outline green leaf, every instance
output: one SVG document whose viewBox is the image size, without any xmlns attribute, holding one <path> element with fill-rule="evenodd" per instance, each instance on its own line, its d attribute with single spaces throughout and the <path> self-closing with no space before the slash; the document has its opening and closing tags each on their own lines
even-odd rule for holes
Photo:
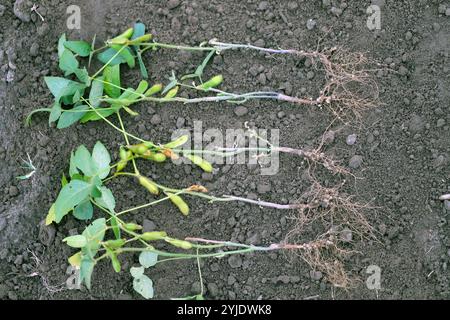
<svg viewBox="0 0 450 320">
<path fill-rule="evenodd" d="M 121 91 L 119 87 L 121 86 L 120 73 L 120 65 L 116 65 L 114 66 L 108 66 L 105 68 L 103 73 L 105 82 L 109 82 L 104 84 L 104 89 L 107 95 L 112 98 L 117 98 L 121 95 Z"/>
<path fill-rule="evenodd" d="M 91 80 L 87 71 L 86 68 L 81 68 L 83 69 L 78 68 L 80 69 L 76 69 L 74 72 L 77 78 L 88 87 L 91 85 Z"/>
<path fill-rule="evenodd" d="M 103 63 L 104 64 L 108 63 L 115 54 L 116 56 L 117 51 L 111 48 L 108 48 L 108 49 L 97 55 L 97 59 Z M 120 55 L 117 55 L 109 64 L 108 66 L 114 66 L 126 62 L 124 58 Z"/>
<path fill-rule="evenodd" d="M 133 278 L 137 278 L 141 277 L 144 273 L 145 270 L 144 267 L 140 266 L 142 267 L 134 267 L 130 268 L 130 272 Z"/>
<path fill-rule="evenodd" d="M 96 167 L 95 163 L 93 161 L 90 153 L 84 145 L 80 145 L 75 152 L 74 161 L 75 164 L 77 168 L 81 170 L 86 176 L 91 177 L 95 175 L 98 170 Z"/>
<path fill-rule="evenodd" d="M 133 103 L 133 100 L 126 100 L 127 97 L 131 96 L 135 92 L 133 88 L 129 88 L 122 93 L 118 99 L 110 99 L 111 105 L 107 110 L 102 110 L 102 108 L 97 108 L 96 111 L 91 111 L 82 118 L 80 122 L 85 123 L 89 121 L 96 121 L 102 119 L 100 116 L 101 114 L 105 118 L 113 114 L 119 110 L 125 105 Z M 109 99 L 104 99 L 107 101 Z"/>
<path fill-rule="evenodd" d="M 141 54 L 139 50 L 139 46 L 133 46 L 134 49 L 136 53 L 138 60 L 141 74 L 144 79 L 148 79 L 148 73 L 145 65 L 142 58 Z M 145 34 L 145 25 L 142 23 L 136 23 L 134 26 L 134 32 L 132 37 L 131 40 L 137 39 Z"/>
<path fill-rule="evenodd" d="M 65 172 L 63 172 L 61 180 L 61 186 L 63 187 L 67 185 L 68 183 L 68 181 L 64 173 Z"/>
<path fill-rule="evenodd" d="M 86 237 L 88 241 L 87 245 L 83 249 L 83 253 L 88 255 L 92 258 L 94 258 L 100 246 L 101 241 L 103 241 L 105 235 L 106 227 L 106 222 L 105 218 L 99 218 L 94 221 L 84 230 L 82 234 Z"/>
<path fill-rule="evenodd" d="M 178 84 L 178 81 L 175 75 L 174 71 L 172 71 L 172 75 L 169 79 L 170 81 L 168 85 L 164 88 L 161 94 L 162 95 L 163 95 L 173 88 Z"/>
<path fill-rule="evenodd" d="M 100 187 L 102 186 L 102 181 L 98 176 L 94 176 L 92 180 L 91 181 L 95 186 Z M 98 197 L 102 196 L 99 193 Z"/>
<path fill-rule="evenodd" d="M 88 200 L 85 201 L 75 207 L 74 210 L 73 214 L 75 218 L 77 218 L 79 220 L 88 220 L 92 218 L 93 216 L 93 207 L 90 201 Z"/>
<path fill-rule="evenodd" d="M 138 22 L 134 24 L 133 29 L 133 34 L 131 38 L 131 40 L 137 39 L 138 38 L 144 35 L 145 35 L 145 31 L 146 29 L 145 24 L 142 23 L 142 22 Z"/>
<path fill-rule="evenodd" d="M 173 149 L 185 144 L 188 140 L 189 139 L 189 135 L 184 135 L 182 136 L 181 136 L 175 140 L 164 145 L 164 147 L 169 149 Z"/>
<path fill-rule="evenodd" d="M 59 68 L 63 71 L 65 72 L 65 76 L 67 76 L 75 72 L 75 70 L 79 68 L 79 63 L 72 52 L 68 50 L 65 50 L 61 56 L 59 62 Z"/>
<path fill-rule="evenodd" d="M 153 252 L 143 251 L 139 256 L 139 263 L 146 268 L 154 266 L 157 263 L 158 259 L 158 254 L 157 254 Z"/>
<path fill-rule="evenodd" d="M 79 90 L 73 95 L 72 99 L 72 103 L 74 104 L 78 104 L 76 103 L 80 102 L 81 98 L 81 94 Z"/>
<path fill-rule="evenodd" d="M 62 241 L 67 243 L 68 246 L 75 248 L 82 248 L 87 244 L 87 240 L 85 236 L 81 235 L 73 235 L 75 236 L 70 236 L 63 239 Z"/>
<path fill-rule="evenodd" d="M 72 51 L 82 57 L 88 57 L 91 51 L 91 45 L 88 43 L 84 41 L 65 41 L 64 46 Z"/>
<path fill-rule="evenodd" d="M 202 63 L 202 64 L 198 66 L 195 72 L 195 75 L 200 78 L 202 77 L 204 70 L 206 66 L 210 60 L 214 55 L 217 52 L 214 50 L 212 50 L 206 57 Z"/>
<path fill-rule="evenodd" d="M 56 99 L 56 101 L 59 101 L 61 97 L 74 95 L 78 90 L 82 90 L 86 87 L 84 84 L 63 78 L 59 77 L 44 77 L 46 84 L 53 95 Z"/>
<path fill-rule="evenodd" d="M 117 52 L 121 51 L 120 52 L 119 55 L 124 59 L 130 68 L 134 68 L 135 64 L 135 59 L 131 52 L 131 51 L 128 47 L 122 48 L 125 46 L 123 45 L 118 44 L 114 44 L 110 46 L 112 47 L 111 48 Z"/>
<path fill-rule="evenodd" d="M 135 277 L 133 280 L 133 286 L 134 290 L 144 297 L 145 299 L 149 299 L 153 298 L 154 294 L 153 284 L 152 280 L 145 275 L 141 275 L 140 277 Z"/>
<path fill-rule="evenodd" d="M 139 66 L 141 74 L 144 79 L 148 79 L 148 72 L 146 67 L 143 61 L 142 56 L 140 52 L 138 52 L 137 55 Z"/>
<path fill-rule="evenodd" d="M 98 186 L 94 186 L 92 190 L 91 195 L 92 197 L 97 198 L 101 197 L 101 191 L 100 191 Z"/>
<path fill-rule="evenodd" d="M 95 199 L 97 203 L 98 204 L 103 207 L 114 213 L 115 208 L 116 204 L 114 196 L 110 189 L 107 189 L 109 188 L 103 186 L 99 188 L 101 192 L 101 197 Z"/>
<path fill-rule="evenodd" d="M 63 33 L 59 39 L 58 44 L 58 57 L 61 57 L 63 53 L 66 49 L 64 45 L 66 42 L 66 37 L 65 32 L 64 35 Z"/>
<path fill-rule="evenodd" d="M 49 124 L 58 120 L 62 112 L 61 106 L 59 102 L 57 101 L 55 101 L 51 109 L 51 111 L 49 117 Z"/>
<path fill-rule="evenodd" d="M 99 77 L 98 79 L 102 81 L 96 81 L 94 78 L 94 82 L 92 84 L 89 96 L 89 101 L 92 107 L 97 108 L 100 104 L 101 103 L 100 99 L 103 95 L 104 85 L 103 80 L 103 76 Z"/>
<path fill-rule="evenodd" d="M 100 179 L 104 179 L 105 178 L 109 175 L 111 158 L 109 153 L 105 146 L 99 141 L 97 141 L 93 149 L 92 155 L 92 159 L 96 166 L 98 171 L 97 172 Z"/>
<path fill-rule="evenodd" d="M 79 174 L 78 170 L 75 163 L 75 158 L 74 153 L 72 150 L 71 155 L 70 161 L 69 174 L 71 178 L 75 177 L 73 176 Z"/>
<path fill-rule="evenodd" d="M 64 216 L 76 206 L 87 199 L 91 193 L 92 185 L 86 182 L 79 180 L 71 180 L 70 183 L 63 187 L 60 192 L 55 203 L 55 222 L 58 223 L 61 221 Z"/>
<path fill-rule="evenodd" d="M 116 202 L 113 194 L 109 188 L 102 186 L 101 185 L 98 189 L 102 192 L 100 196 L 95 198 L 96 203 L 102 207 L 109 210 L 112 215 L 114 215 L 115 211 Z M 119 225 L 117 220 L 115 216 L 112 216 L 110 222 L 114 234 L 116 238 L 116 239 L 120 239 L 121 235 L 121 233 Z"/>
<path fill-rule="evenodd" d="M 111 216 L 110 224 L 112 228 L 114 234 L 117 240 L 121 238 L 121 230 L 119 226 L 119 224 L 116 217 L 114 215 L 112 218 Z"/>
<path fill-rule="evenodd" d="M 81 105 L 67 111 L 63 111 L 59 119 L 57 126 L 58 129 L 63 129 L 68 127 L 80 120 L 86 113 L 89 109 L 90 108 L 86 105 Z M 82 111 L 87 111 L 85 112 L 80 112 Z"/>
<path fill-rule="evenodd" d="M 91 279 L 93 271 L 95 264 L 95 260 L 89 256 L 83 255 L 82 256 L 80 267 L 80 281 L 85 283 L 87 288 L 90 290 L 91 286 Z"/>
</svg>

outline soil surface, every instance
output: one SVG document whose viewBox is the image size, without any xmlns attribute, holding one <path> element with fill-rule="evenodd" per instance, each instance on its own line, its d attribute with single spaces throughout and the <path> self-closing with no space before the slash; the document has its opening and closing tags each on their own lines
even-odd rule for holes
<svg viewBox="0 0 450 320">
<path fill-rule="evenodd" d="M 95 33 L 99 43 L 142 20 L 160 42 L 194 45 L 213 38 L 235 43 L 250 43 L 267 47 L 315 50 L 319 39 L 322 47 L 341 46 L 351 51 L 361 51 L 388 67 L 376 73 L 381 102 L 378 108 L 365 112 L 360 121 L 345 124 L 335 120 L 324 152 L 337 158 L 358 177 L 347 183 L 348 190 L 357 200 L 378 207 L 366 217 L 377 231 L 377 241 L 355 237 L 349 247 L 359 252 L 344 260 L 347 272 L 361 280 L 348 290 L 334 288 L 321 273 L 313 270 L 301 260 L 279 253 L 243 255 L 231 258 L 204 260 L 202 266 L 207 299 L 450 299 L 450 230 L 448 226 L 450 204 L 438 200 L 440 195 L 450 190 L 450 58 L 450 2 L 443 0 L 256 1 L 182 0 L 156 1 L 100 0 L 71 1 L 81 8 L 81 30 L 67 30 L 67 2 L 59 0 L 37 1 L 43 20 L 30 10 L 34 1 L 22 0 L 10 1 L 0 0 L 0 243 L 0 299 L 141 299 L 132 289 L 132 279 L 127 270 L 117 275 L 108 263 L 100 263 L 95 269 L 92 289 L 70 290 L 66 287 L 68 258 L 74 251 L 60 241 L 69 234 L 83 231 L 85 224 L 70 217 L 58 226 L 44 227 L 42 223 L 60 188 L 61 173 L 67 169 L 71 150 L 83 143 L 91 149 L 97 140 L 102 141 L 115 156 L 123 138 L 104 122 L 73 126 L 64 130 L 49 127 L 46 114 L 36 116 L 30 129 L 24 126 L 24 118 L 33 109 L 47 106 L 53 101 L 42 77 L 49 75 L 58 76 L 57 40 L 64 31 L 70 39 L 91 40 Z M 194 121 L 202 120 L 204 129 L 242 128 L 247 121 L 259 128 L 280 129 L 280 145 L 297 148 L 315 146 L 334 118 L 325 111 L 286 103 L 263 101 L 237 105 L 222 103 L 153 105 L 149 103 L 139 106 L 140 117 L 126 117 L 125 125 L 130 131 L 157 142 L 169 141 L 173 131 L 180 127 L 192 129 Z M 210 204 L 198 199 L 189 199 L 192 215 L 183 218 L 169 202 L 148 210 L 142 210 L 131 217 L 134 221 L 161 229 L 181 238 L 191 236 L 263 244 L 282 241 L 293 227 L 286 212 L 235 203 Z M 147 174 L 162 183 L 180 187 L 199 182 L 216 194 L 233 194 L 284 203 L 298 199 L 308 186 L 303 174 L 306 168 L 303 158 L 281 155 L 279 174 L 264 177 L 257 166 L 226 165 L 210 176 L 191 166 L 149 165 L 145 167 Z M 309 72 L 314 70 L 307 63 L 286 57 L 271 57 L 252 51 L 232 51 L 216 57 L 206 75 L 222 73 L 227 80 L 223 88 L 232 92 L 256 88 L 269 88 L 300 96 L 314 93 L 320 83 Z M 199 284 L 195 261 L 162 265 L 147 271 L 155 285 L 155 299 L 166 299 L 198 292 Z M 166 81 L 171 69 L 181 74 L 194 69 L 202 60 L 202 56 L 184 52 L 161 50 L 145 57 L 152 81 Z M 125 178 L 121 179 L 113 190 L 123 205 L 141 203 L 152 198 Z M 381 8 L 381 30 L 368 30 L 366 9 L 373 3 Z M 367 268 L 372 265 L 381 267 L 381 290 L 371 290 L 366 286 Z M 31 179 L 22 181 L 15 178 L 24 174 L 20 161 L 29 153 L 38 170 Z M 140 78 L 138 69 L 125 72 L 126 85 L 135 86 Z M 128 255 L 122 262 L 125 270 L 137 262 L 137 256 Z M 348 144 L 348 135 L 356 135 L 356 143 Z"/>
</svg>

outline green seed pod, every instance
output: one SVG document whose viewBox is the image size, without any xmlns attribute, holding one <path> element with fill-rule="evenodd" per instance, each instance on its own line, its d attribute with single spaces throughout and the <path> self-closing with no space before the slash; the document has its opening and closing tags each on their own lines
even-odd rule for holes
<svg viewBox="0 0 450 320">
<path fill-rule="evenodd" d="M 146 241 L 150 241 L 161 240 L 167 237 L 167 233 L 163 231 L 157 232 L 159 231 L 155 231 L 151 232 L 146 232 L 141 235 L 140 238 Z"/>
<path fill-rule="evenodd" d="M 165 162 L 167 158 L 164 154 L 160 153 L 153 153 L 149 158 L 150 160 L 160 163 Z"/>
<path fill-rule="evenodd" d="M 128 158 L 132 156 L 132 153 L 121 146 L 120 148 L 119 155 L 120 159 L 121 159 L 118 164 L 116 170 L 118 172 L 122 171 L 126 166 L 128 162 Z"/>
<path fill-rule="evenodd" d="M 128 39 L 130 39 L 133 34 L 134 30 L 133 28 L 130 28 L 118 36 L 110 40 L 111 43 L 118 44 L 122 44 L 126 43 Z"/>
<path fill-rule="evenodd" d="M 113 251 L 109 252 L 109 256 L 111 260 L 113 268 L 116 273 L 119 273 L 121 270 L 121 266 L 120 262 L 117 257 L 117 256 Z"/>
<path fill-rule="evenodd" d="M 121 146 L 120 155 L 120 159 L 121 159 L 118 164 L 117 167 L 116 171 L 119 172 L 123 170 L 127 165 L 128 163 L 128 159 L 132 157 L 132 152 L 128 150 L 126 150 L 122 147 Z M 124 154 L 122 151 L 123 149 L 125 152 Z"/>
<path fill-rule="evenodd" d="M 148 97 L 153 95 L 161 91 L 163 87 L 162 84 L 156 84 L 154 85 L 145 92 L 145 96 L 147 96 Z"/>
<path fill-rule="evenodd" d="M 177 95 L 179 88 L 177 85 L 176 87 L 172 89 L 166 94 L 164 98 L 166 99 L 170 99 L 173 98 Z"/>
<path fill-rule="evenodd" d="M 168 238 L 170 239 L 166 239 L 167 242 L 176 247 L 181 248 L 187 250 L 192 249 L 193 246 L 192 243 L 189 242 L 184 240 L 174 239 Z"/>
<path fill-rule="evenodd" d="M 151 193 L 155 195 L 158 195 L 159 193 L 159 189 L 156 184 L 146 177 L 140 176 L 137 178 L 139 179 L 139 183 L 144 187 Z"/>
<path fill-rule="evenodd" d="M 142 143 L 139 144 L 127 146 L 128 150 L 129 150 L 134 153 L 137 154 L 141 155 L 146 153 L 146 152 L 149 148 L 146 144 Z"/>
<path fill-rule="evenodd" d="M 127 150 L 122 146 L 120 147 L 119 156 L 121 160 L 126 160 L 127 158 Z"/>
<path fill-rule="evenodd" d="M 125 239 L 117 239 L 115 240 L 109 240 L 104 243 L 104 245 L 110 249 L 116 249 L 121 247 L 126 243 Z"/>
<path fill-rule="evenodd" d="M 143 42 L 147 42 L 151 40 L 152 39 L 152 35 L 150 34 L 146 34 L 142 36 L 128 42 L 129 45 L 137 45 Z"/>
<path fill-rule="evenodd" d="M 131 231 L 142 230 L 142 226 L 139 225 L 134 223 L 126 223 L 128 224 L 124 224 L 123 226 L 126 230 Z"/>
<path fill-rule="evenodd" d="M 199 166 L 200 168 L 206 172 L 210 173 L 213 171 L 213 167 L 212 166 L 209 162 L 200 157 L 196 155 L 185 155 L 185 157 L 192 161 L 195 165 Z"/>
<path fill-rule="evenodd" d="M 214 88 L 220 85 L 223 81 L 223 76 L 221 75 L 216 75 L 206 82 L 201 85 L 197 86 L 198 89 L 207 90 L 211 88 Z"/>
<path fill-rule="evenodd" d="M 114 269 L 116 273 L 120 273 L 121 269 L 121 265 L 116 255 L 112 256 L 111 255 L 112 266 L 113 264 L 113 269 Z"/>
<path fill-rule="evenodd" d="M 116 168 L 116 172 L 121 172 L 126 166 L 128 162 L 129 161 L 124 160 L 120 160 L 122 161 L 119 161 Z"/>
<path fill-rule="evenodd" d="M 167 192 L 166 194 L 167 194 L 174 205 L 178 206 L 177 207 L 183 215 L 187 216 L 189 213 L 189 208 L 187 204 L 180 196 L 170 193 Z"/>
</svg>

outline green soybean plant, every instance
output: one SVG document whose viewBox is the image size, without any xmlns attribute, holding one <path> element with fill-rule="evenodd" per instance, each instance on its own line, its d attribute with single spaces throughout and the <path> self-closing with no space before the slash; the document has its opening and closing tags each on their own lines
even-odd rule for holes
<svg viewBox="0 0 450 320">
<path fill-rule="evenodd" d="M 64 77 L 44 77 L 45 82 L 54 99 L 51 107 L 38 109 L 30 113 L 26 121 L 30 125 L 32 116 L 39 112 L 49 112 L 49 123 L 55 122 L 58 129 L 68 128 L 76 123 L 102 121 L 123 135 L 124 143 L 118 150 L 119 160 L 112 164 L 110 151 L 99 141 L 90 149 L 83 144 L 71 152 L 68 171 L 61 177 L 61 189 L 46 218 L 46 224 L 61 223 L 68 214 L 81 221 L 91 221 L 81 234 L 66 237 L 64 243 L 79 250 L 69 258 L 69 263 L 80 270 L 80 280 L 90 289 L 94 268 L 100 261 L 108 259 L 116 273 L 121 271 L 121 255 L 129 253 L 138 253 L 140 266 L 130 268 L 134 289 L 145 298 L 152 298 L 154 294 L 153 282 L 145 273 L 146 269 L 156 267 L 159 263 L 187 259 L 197 259 L 201 285 L 200 259 L 253 252 L 266 252 L 276 250 L 295 250 L 301 252 L 303 259 L 316 266 L 322 250 L 337 251 L 337 242 L 327 235 L 310 242 L 298 244 L 281 242 L 267 246 L 257 246 L 219 240 L 211 240 L 194 237 L 179 239 L 172 237 L 165 231 L 142 232 L 142 227 L 125 218 L 137 210 L 155 206 L 165 201 L 170 202 L 186 217 L 191 213 L 187 197 L 198 197 L 210 202 L 229 202 L 238 201 L 270 208 L 294 210 L 315 209 L 303 203 L 281 204 L 226 195 L 214 196 L 203 186 L 168 187 L 152 180 L 139 170 L 140 161 L 149 161 L 155 164 L 177 159 L 184 158 L 205 172 L 212 172 L 215 168 L 201 156 L 207 154 L 226 157 L 249 151 L 256 151 L 267 154 L 278 152 L 293 154 L 321 164 L 334 173 L 348 173 L 318 150 L 304 150 L 270 145 L 266 148 L 224 148 L 216 150 L 193 150 L 181 148 L 188 140 L 188 136 L 182 136 L 172 141 L 161 143 L 146 140 L 126 131 L 122 117 L 125 112 L 134 117 L 137 113 L 135 106 L 140 102 L 166 103 L 170 102 L 197 103 L 212 101 L 226 101 L 232 103 L 241 103 L 253 99 L 272 99 L 310 105 L 340 102 L 335 94 L 339 84 L 333 83 L 316 99 L 290 97 L 280 93 L 256 91 L 242 94 L 230 93 L 218 89 L 224 80 L 221 74 L 203 82 L 203 73 L 213 56 L 229 49 L 247 49 L 276 54 L 291 54 L 315 58 L 326 64 L 328 71 L 338 74 L 345 72 L 343 65 L 339 70 L 324 53 L 312 53 L 261 48 L 248 45 L 226 44 L 213 40 L 195 47 L 167 44 L 154 41 L 142 23 L 136 23 L 134 27 L 109 40 L 101 48 L 95 48 L 95 39 L 91 42 L 67 40 L 65 35 L 61 36 L 58 42 L 59 67 Z M 193 73 L 178 77 L 172 73 L 167 84 L 148 83 L 148 69 L 141 57 L 147 50 L 167 49 L 201 51 L 206 53 L 204 60 Z M 119 178 L 130 178 L 155 197 L 152 201 L 119 211 L 116 210 L 116 199 L 109 185 Z M 124 86 L 121 76 L 121 67 L 135 68 L 138 63 L 142 79 L 136 88 Z M 104 64 L 92 76 L 87 71 L 94 57 Z M 196 92 L 199 96 L 195 98 L 178 97 L 180 90 Z M 185 298 L 200 300 L 204 298 L 203 290 L 197 295 Z M 185 79 L 195 79 L 198 83 L 186 84 Z M 173 250 L 161 250 L 162 244 L 170 246 Z M 365 79 L 366 74 L 361 71 L 358 76 Z M 82 65 L 82 59 L 86 60 L 87 67 Z"/>
</svg>

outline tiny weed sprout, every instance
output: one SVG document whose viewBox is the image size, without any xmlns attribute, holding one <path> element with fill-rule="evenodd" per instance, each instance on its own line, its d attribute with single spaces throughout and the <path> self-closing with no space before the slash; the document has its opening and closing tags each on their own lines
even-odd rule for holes
<svg viewBox="0 0 450 320">
<path fill-rule="evenodd" d="M 35 166 L 34 166 L 29 154 L 27 153 L 27 160 L 22 159 L 22 160 L 24 164 L 22 167 L 24 169 L 30 170 L 29 171 L 27 174 L 20 176 L 16 177 L 17 179 L 22 180 L 27 180 L 31 178 L 35 173 L 37 169 L 36 168 Z"/>
<path fill-rule="evenodd" d="M 134 27 L 109 40 L 99 49 L 94 48 L 95 41 L 69 41 L 63 34 L 58 41 L 59 67 L 64 77 L 45 77 L 45 82 L 54 99 L 51 107 L 34 110 L 25 121 L 30 125 L 32 116 L 39 112 L 49 112 L 49 123 L 55 122 L 58 129 L 68 128 L 76 123 L 102 121 L 123 135 L 124 141 L 118 150 L 119 160 L 114 164 L 108 149 L 99 140 L 93 147 L 81 145 L 71 153 L 68 171 L 61 178 L 61 189 L 47 215 L 46 224 L 60 223 L 69 215 L 78 220 L 91 221 L 81 234 L 67 237 L 63 240 L 67 245 L 77 250 L 68 260 L 71 265 L 80 269 L 80 281 L 90 288 L 95 267 L 101 260 L 110 260 L 113 271 L 121 272 L 123 268 L 121 261 L 122 255 L 138 253 L 140 266 L 129 268 L 134 290 L 147 300 L 154 296 L 153 282 L 145 273 L 146 269 L 156 267 L 161 263 L 185 259 L 197 259 L 201 290 L 197 295 L 181 299 L 205 299 L 199 260 L 253 252 L 294 251 L 313 267 L 326 273 L 330 282 L 337 286 L 346 287 L 349 281 L 338 258 L 347 252 L 340 247 L 341 242 L 334 232 L 328 231 L 312 241 L 297 238 L 307 225 L 321 221 L 331 220 L 333 224 L 345 225 L 363 236 L 372 230 L 362 214 L 366 206 L 352 202 L 351 198 L 341 195 L 337 188 L 324 188 L 315 181 L 308 197 L 290 204 L 280 204 L 228 195 L 214 196 L 203 186 L 168 187 L 152 180 L 140 172 L 139 165 L 144 161 L 157 164 L 182 157 L 205 172 L 213 172 L 213 165 L 204 159 L 203 153 L 226 157 L 248 151 L 248 147 L 212 150 L 192 150 L 180 149 L 188 140 L 188 135 L 162 144 L 143 139 L 127 131 L 121 117 L 125 113 L 135 117 L 138 104 L 144 101 L 163 104 L 168 102 L 195 103 L 218 101 L 241 103 L 254 99 L 270 99 L 312 106 L 326 106 L 337 115 L 343 115 L 350 110 L 356 114 L 362 109 L 374 105 L 377 97 L 377 90 L 368 70 L 364 68 L 367 61 L 363 55 L 345 53 L 336 49 L 320 52 L 269 49 L 246 45 L 224 43 L 213 40 L 196 47 L 182 46 L 155 42 L 142 23 L 136 23 Z M 295 229 L 285 241 L 265 246 L 250 245 L 226 241 L 189 237 L 182 239 L 172 238 L 167 230 L 144 232 L 142 226 L 130 221 L 129 215 L 138 210 L 155 206 L 163 202 L 172 203 L 185 218 L 196 209 L 187 204 L 192 196 L 211 202 L 242 202 L 259 206 L 297 212 Z M 225 80 L 222 75 L 217 75 L 203 82 L 203 73 L 213 56 L 232 49 L 255 50 L 273 54 L 288 54 L 311 59 L 317 64 L 323 64 L 327 82 L 317 98 L 299 98 L 276 92 L 231 93 L 220 90 L 220 86 Z M 205 52 L 206 56 L 194 73 L 178 77 L 173 71 L 166 85 L 148 82 L 148 70 L 141 57 L 146 51 L 158 49 L 188 50 Z M 129 178 L 152 195 L 153 200 L 121 211 L 116 210 L 116 199 L 109 185 L 120 178 Z M 315 151 L 269 145 L 252 151 L 264 153 L 279 152 L 306 158 L 309 163 L 319 164 L 334 174 L 349 174 L 337 162 L 327 157 L 319 146 Z M 121 78 L 121 69 L 126 66 L 132 68 L 138 65 L 143 78 L 136 88 L 126 87 Z M 94 56 L 104 64 L 92 76 L 80 61 L 88 58 L 88 67 Z M 199 84 L 186 85 L 185 79 L 194 79 Z M 178 96 L 182 90 L 189 91 L 189 98 Z M 29 158 L 31 173 L 23 177 L 30 178 L 35 170 Z M 247 127 L 256 139 L 262 139 L 253 131 Z M 323 206 L 323 201 L 328 201 L 328 206 Z M 110 118 L 115 118 L 117 125 Z"/>
</svg>

